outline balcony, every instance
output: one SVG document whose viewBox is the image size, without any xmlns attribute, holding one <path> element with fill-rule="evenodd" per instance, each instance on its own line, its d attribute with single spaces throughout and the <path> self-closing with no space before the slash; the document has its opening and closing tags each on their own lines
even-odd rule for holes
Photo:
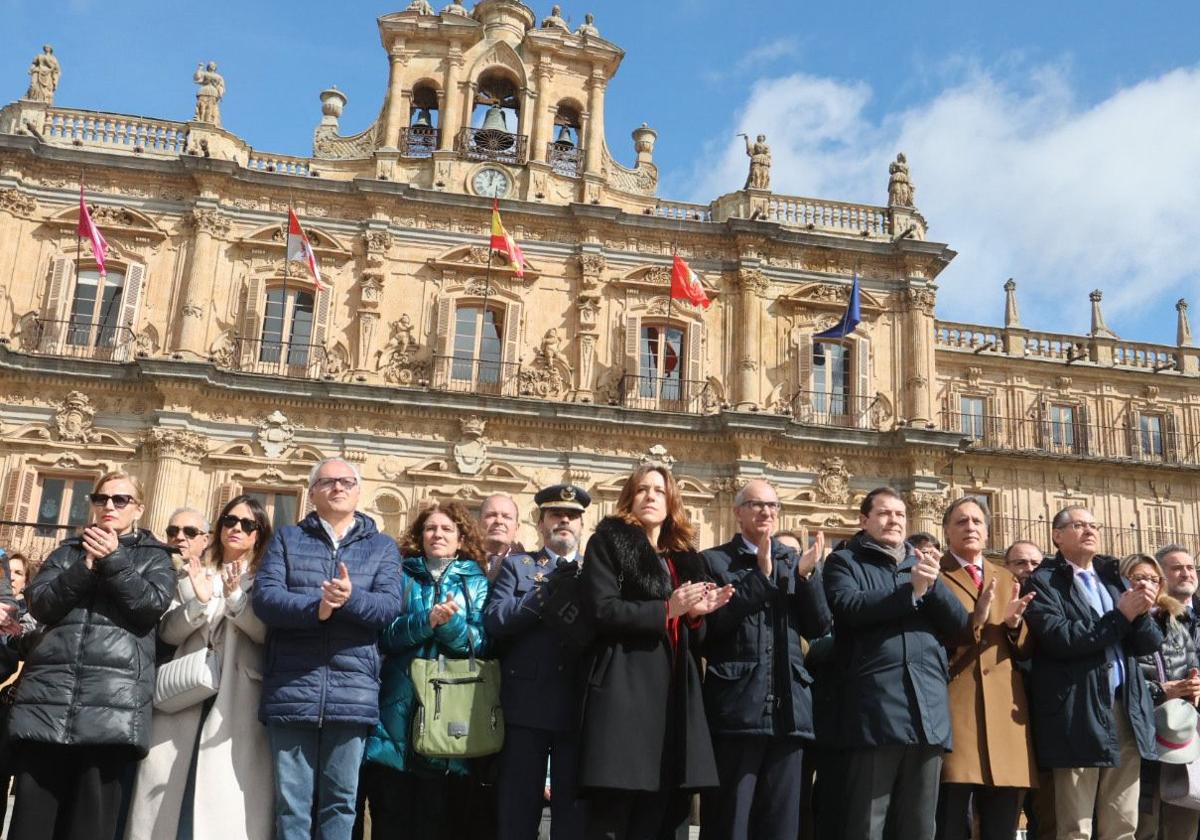
<svg viewBox="0 0 1200 840">
<path fill-rule="evenodd" d="M 490 161 L 519 166 L 525 162 L 527 153 L 527 136 L 490 129 L 462 128 L 457 136 L 455 149 L 467 160 Z"/>
<path fill-rule="evenodd" d="M 435 128 L 420 126 L 401 128 L 399 142 L 399 148 L 403 157 L 412 158 L 429 158 L 438 147 L 440 136 L 440 130 Z"/>
<path fill-rule="evenodd" d="M 584 151 L 579 147 L 569 144 L 557 142 L 549 142 L 547 146 L 547 160 L 555 174 L 567 177 L 577 177 L 582 171 L 584 156 Z"/>
<path fill-rule="evenodd" d="M 799 391 L 790 403 L 793 420 L 799 424 L 879 431 L 883 419 L 879 397 L 863 397 L 852 395 L 829 394 L 824 392 Z"/>
<path fill-rule="evenodd" d="M 326 349 L 320 345 L 292 342 L 286 342 L 238 337 L 234 341 L 232 352 L 222 359 L 218 359 L 218 365 L 245 373 L 315 380 L 324 378 L 328 375 L 329 361 Z"/>
<path fill-rule="evenodd" d="M 701 415 L 718 411 L 721 407 L 708 381 L 686 380 L 673 377 L 627 375 L 620 380 L 617 397 L 618 405 L 636 409 Z"/>
<path fill-rule="evenodd" d="M 432 375 L 429 387 L 433 390 L 491 396 L 516 397 L 520 394 L 519 383 L 520 365 L 491 359 L 460 355 L 434 355 Z"/>
<path fill-rule="evenodd" d="M 1035 452 L 1066 457 L 1118 460 L 1140 463 L 1200 466 L 1200 436 L 1168 429 L 1162 431 L 1148 432 L 1129 426 L 1110 426 L 1082 421 L 1065 422 L 1044 418 L 1015 418 L 992 415 L 974 415 L 945 410 L 941 414 L 941 428 L 958 433 L 970 440 L 975 450 Z"/>
<path fill-rule="evenodd" d="M 92 360 L 123 362 L 131 360 L 134 354 L 135 336 L 129 328 L 113 324 L 111 320 L 101 321 L 36 319 L 31 334 L 21 336 L 21 346 L 24 351 L 40 355 Z"/>
<path fill-rule="evenodd" d="M 67 538 L 74 535 L 78 529 L 74 526 L 1 520 L 0 525 L 0 540 L 10 552 L 18 551 L 36 561 L 42 561 Z"/>
</svg>

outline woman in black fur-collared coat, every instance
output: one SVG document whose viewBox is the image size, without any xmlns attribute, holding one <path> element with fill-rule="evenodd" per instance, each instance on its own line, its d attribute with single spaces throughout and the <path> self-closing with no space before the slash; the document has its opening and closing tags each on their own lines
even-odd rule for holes
<svg viewBox="0 0 1200 840">
<path fill-rule="evenodd" d="M 671 837 L 688 813 L 688 792 L 719 784 L 701 695 L 699 653 L 705 615 L 729 602 L 731 587 L 719 588 L 706 580 L 703 562 L 693 547 L 694 529 L 688 519 L 675 481 L 667 468 L 643 465 L 624 484 L 614 515 L 602 520 L 587 547 L 582 577 L 584 590 L 594 611 L 596 638 L 588 663 L 582 727 L 581 786 L 590 799 L 587 840 L 654 840 Z"/>
</svg>

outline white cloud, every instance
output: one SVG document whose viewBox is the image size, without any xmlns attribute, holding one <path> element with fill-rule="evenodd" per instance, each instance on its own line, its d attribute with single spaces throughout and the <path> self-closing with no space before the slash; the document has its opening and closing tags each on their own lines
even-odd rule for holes
<svg viewBox="0 0 1200 840">
<path fill-rule="evenodd" d="M 975 69 L 931 99 L 905 110 L 874 117 L 868 110 L 872 92 L 868 85 L 800 74 L 758 81 L 737 119 L 737 131 L 766 134 L 773 153 L 772 188 L 778 193 L 875 203 L 885 202 L 888 162 L 901 150 L 908 154 L 919 207 L 930 222 L 930 239 L 948 242 L 960 254 L 941 278 L 939 313 L 944 318 L 996 324 L 1002 316 L 1002 282 L 1015 276 L 1025 325 L 1043 330 L 1086 331 L 1089 311 L 1086 295 L 1093 287 L 1105 289 L 1105 316 L 1111 328 L 1130 337 L 1169 343 L 1174 340 L 1174 299 L 1182 294 L 1196 297 L 1200 252 L 1194 245 L 1200 204 L 1200 68 L 1180 69 L 1120 90 L 1098 103 L 1081 106 L 1064 72 L 1044 66 L 1005 78 Z M 743 184 L 748 163 L 741 139 L 713 140 L 703 158 L 716 164 L 695 167 L 691 200 L 706 202 Z"/>
</svg>

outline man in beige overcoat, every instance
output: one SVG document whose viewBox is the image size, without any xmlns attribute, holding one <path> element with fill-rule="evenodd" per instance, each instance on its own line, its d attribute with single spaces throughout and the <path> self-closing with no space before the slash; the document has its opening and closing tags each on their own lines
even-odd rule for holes
<svg viewBox="0 0 1200 840">
<path fill-rule="evenodd" d="M 1018 582 L 1007 570 L 984 561 L 990 515 L 974 497 L 964 497 L 952 503 L 942 518 L 947 547 L 942 559 L 942 580 L 972 617 L 970 629 L 949 652 L 950 680 L 948 690 L 954 749 L 944 759 L 937 817 L 937 840 L 965 840 L 972 836 L 971 801 L 979 818 L 980 840 L 1013 840 L 1025 791 L 1035 784 L 1036 777 L 1030 733 L 1027 697 L 1021 675 L 1013 666 L 1013 658 L 1026 658 L 1031 640 L 1022 616 L 1032 596 L 1020 597 Z"/>
</svg>

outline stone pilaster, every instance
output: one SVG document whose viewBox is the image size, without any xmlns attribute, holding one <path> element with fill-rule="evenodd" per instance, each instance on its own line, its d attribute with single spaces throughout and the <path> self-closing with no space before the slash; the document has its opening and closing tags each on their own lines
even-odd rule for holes
<svg viewBox="0 0 1200 840">
<path fill-rule="evenodd" d="M 181 320 L 176 349 L 202 357 L 206 355 L 206 314 L 214 300 L 214 284 L 217 272 L 217 260 L 220 240 L 229 233 L 231 226 L 230 221 L 216 209 L 198 207 L 192 211 L 189 221 L 193 229 L 193 238 L 190 259 L 184 282 Z"/>
</svg>

